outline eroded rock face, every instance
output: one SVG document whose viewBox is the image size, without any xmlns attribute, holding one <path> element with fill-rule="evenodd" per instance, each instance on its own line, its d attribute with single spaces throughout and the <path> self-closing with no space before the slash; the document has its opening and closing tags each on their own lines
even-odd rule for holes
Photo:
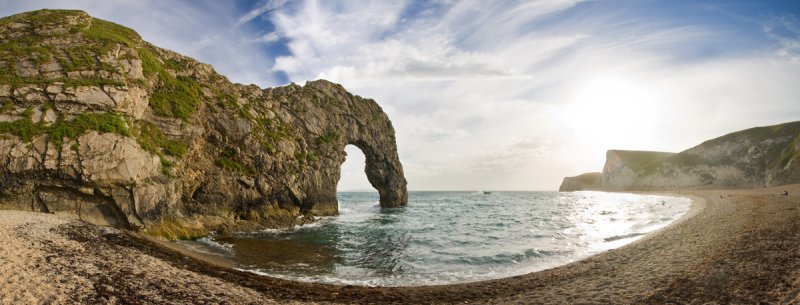
<svg viewBox="0 0 800 305">
<path fill-rule="evenodd" d="M 396 149 L 394 129 L 386 114 L 375 101 L 350 94 L 342 86 L 322 80 L 267 89 L 231 83 L 211 67 L 176 53 L 150 45 L 131 30 L 115 24 L 92 18 L 83 12 L 42 10 L 0 19 L 0 38 L 16 43 L 16 49 L 0 49 L 0 78 L 11 82 L 0 84 L 0 133 L 0 207 L 73 214 L 85 220 L 106 225 L 147 228 L 167 221 L 180 223 L 192 220 L 210 230 L 244 225 L 248 228 L 290 225 L 307 221 L 315 216 L 337 214 L 336 188 L 347 145 L 355 145 L 363 151 L 367 160 L 365 172 L 372 185 L 379 191 L 381 207 L 398 207 L 407 204 L 406 182 Z"/>
<path fill-rule="evenodd" d="M 224 147 L 238 155 L 245 155 L 254 159 L 253 163 L 261 164 L 270 171 L 285 173 L 276 177 L 262 172 L 254 177 L 243 175 L 234 179 L 223 176 L 201 187 L 195 198 L 208 201 L 218 201 L 227 197 L 225 189 L 235 189 L 240 201 L 258 205 L 264 196 L 271 197 L 275 203 L 291 203 L 300 209 L 292 214 L 305 213 L 321 216 L 338 214 L 336 187 L 340 177 L 341 165 L 345 160 L 345 145 L 354 145 L 362 150 L 366 158 L 366 173 L 370 182 L 379 191 L 381 207 L 403 207 L 407 201 L 406 182 L 396 149 L 394 130 L 388 118 L 376 102 L 350 94 L 340 85 L 321 80 L 309 82 L 304 86 L 292 85 L 252 92 L 268 109 L 262 113 L 256 109 L 251 115 L 263 116 L 261 123 L 268 121 L 277 133 L 287 129 L 303 132 L 290 139 L 286 134 L 269 134 L 276 140 L 266 147 L 276 153 L 252 150 L 263 140 L 253 135 L 253 131 L 263 127 L 244 119 L 212 121 L 215 128 L 209 136 L 209 141 L 214 142 L 216 147 Z M 231 138 L 244 138 L 244 143 L 254 143 L 255 146 L 233 147 L 225 142 Z M 281 160 L 279 156 L 292 158 Z M 302 136 L 299 142 L 297 136 Z"/>
<path fill-rule="evenodd" d="M 89 183 L 101 186 L 126 185 L 140 185 L 147 179 L 152 178 L 160 174 L 159 158 L 142 149 L 134 139 L 110 133 L 100 134 L 93 131 L 78 138 L 79 147 L 78 152 L 81 176 L 83 180 Z"/>
</svg>

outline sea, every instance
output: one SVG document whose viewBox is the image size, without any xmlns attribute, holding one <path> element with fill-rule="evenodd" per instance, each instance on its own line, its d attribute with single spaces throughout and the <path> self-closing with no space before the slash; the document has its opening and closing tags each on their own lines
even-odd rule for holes
<svg viewBox="0 0 800 305">
<path fill-rule="evenodd" d="M 263 275 L 301 281 L 368 286 L 412 286 L 461 283 L 514 276 L 564 265 L 632 242 L 677 220 L 689 210 L 691 200 L 683 197 L 597 192 L 410 192 L 407 207 L 381 210 L 378 194 L 370 192 L 338 192 L 339 216 L 321 218 L 313 224 L 286 229 L 245 232 L 224 236 L 214 235 L 191 242 L 195 250 L 231 258 L 239 269 Z"/>
</svg>

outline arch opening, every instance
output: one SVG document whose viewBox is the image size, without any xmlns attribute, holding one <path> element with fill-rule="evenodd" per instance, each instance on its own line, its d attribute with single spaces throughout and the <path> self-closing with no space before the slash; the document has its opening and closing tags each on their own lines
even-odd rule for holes
<svg viewBox="0 0 800 305">
<path fill-rule="evenodd" d="M 379 192 L 371 184 L 368 179 L 365 171 L 366 163 L 366 156 L 360 148 L 352 144 L 345 147 L 345 159 L 341 166 L 340 176 L 337 186 L 337 192 Z"/>
</svg>

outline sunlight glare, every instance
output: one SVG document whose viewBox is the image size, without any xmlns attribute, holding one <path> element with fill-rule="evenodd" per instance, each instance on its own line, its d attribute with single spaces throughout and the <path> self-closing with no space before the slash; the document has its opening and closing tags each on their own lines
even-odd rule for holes
<svg viewBox="0 0 800 305">
<path fill-rule="evenodd" d="M 657 98 L 654 90 L 650 90 L 646 84 L 628 78 L 603 76 L 592 78 L 578 86 L 573 94 L 574 98 L 568 103 L 562 115 L 562 119 L 570 126 L 578 137 L 597 143 L 604 143 L 614 145 L 624 145 L 629 144 L 646 135 L 653 125 L 656 117 L 656 106 Z"/>
</svg>

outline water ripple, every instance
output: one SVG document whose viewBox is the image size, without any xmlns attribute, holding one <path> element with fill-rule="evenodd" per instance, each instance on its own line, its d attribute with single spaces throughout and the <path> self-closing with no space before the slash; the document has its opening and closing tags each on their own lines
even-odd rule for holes
<svg viewBox="0 0 800 305">
<path fill-rule="evenodd" d="M 399 209 L 379 209 L 377 193 L 339 193 L 340 216 L 325 219 L 313 225 L 283 230 L 271 230 L 214 238 L 203 243 L 232 253 L 240 268 L 258 273 L 298 280 L 344 284 L 399 286 L 456 283 L 511 276 L 540 270 L 571 262 L 608 249 L 621 246 L 668 224 L 688 210 L 689 200 L 685 198 L 594 192 L 561 193 L 555 192 L 494 192 L 488 195 L 472 192 L 410 192 L 408 207 Z"/>
</svg>

